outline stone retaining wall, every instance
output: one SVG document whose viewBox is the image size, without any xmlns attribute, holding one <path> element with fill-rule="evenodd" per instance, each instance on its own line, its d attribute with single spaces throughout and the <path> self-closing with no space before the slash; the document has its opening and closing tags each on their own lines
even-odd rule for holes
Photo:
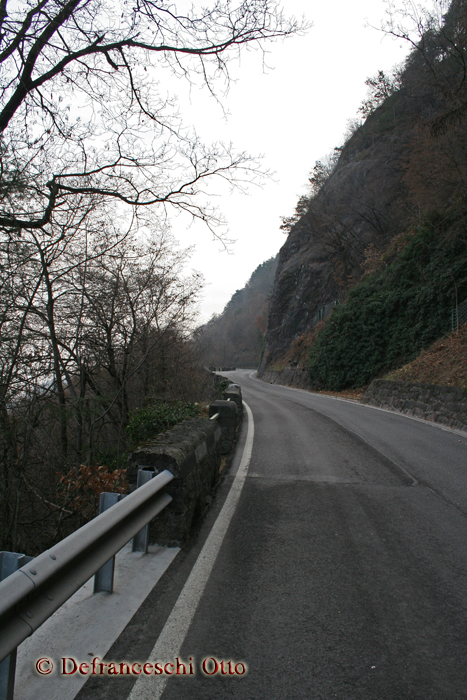
<svg viewBox="0 0 467 700">
<path fill-rule="evenodd" d="M 223 395 L 224 400 L 233 402 L 235 403 L 240 414 L 243 410 L 242 392 L 240 386 L 235 384 L 230 384 L 224 392 Z"/>
<path fill-rule="evenodd" d="M 218 414 L 217 423 L 219 426 L 222 434 L 220 442 L 220 448 L 221 454 L 227 454 L 232 450 L 236 440 L 237 434 L 237 430 L 240 424 L 242 415 L 234 401 L 221 400 L 217 400 L 209 405 L 209 417 Z"/>
<path fill-rule="evenodd" d="M 372 382 L 363 395 L 362 402 L 374 406 L 392 409 L 398 412 L 432 421 L 454 428 L 467 431 L 467 392 L 457 387 L 451 387 L 410 382 L 377 379 Z"/>
<path fill-rule="evenodd" d="M 189 536 L 193 520 L 197 514 L 201 514 L 212 499 L 211 494 L 219 476 L 220 466 L 220 445 L 221 431 L 216 421 L 203 418 L 195 418 L 186 420 L 152 440 L 148 440 L 133 451 L 128 457 L 127 477 L 131 489 L 135 489 L 138 469 L 146 469 L 157 474 L 166 469 L 173 473 L 175 478 L 165 489 L 174 499 L 150 525 L 150 541 L 163 545 L 172 546 L 178 545 Z"/>
</svg>

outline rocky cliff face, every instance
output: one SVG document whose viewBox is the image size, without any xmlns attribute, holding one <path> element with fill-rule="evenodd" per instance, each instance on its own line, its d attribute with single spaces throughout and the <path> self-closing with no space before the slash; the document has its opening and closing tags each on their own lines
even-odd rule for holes
<svg viewBox="0 0 467 700">
<path fill-rule="evenodd" d="M 411 206 L 404 178 L 407 166 L 407 154 L 414 136 L 414 114 L 417 106 L 407 102 L 401 93 L 396 93 L 386 100 L 351 136 L 343 148 L 336 149 L 338 155 L 320 188 L 309 196 L 305 210 L 292 225 L 287 239 L 280 252 L 269 312 L 264 355 L 261 370 L 273 367 L 284 355 L 295 339 L 310 331 L 320 308 L 336 299 L 342 301 L 349 286 L 361 277 L 371 252 L 377 251 L 404 229 L 411 215 Z"/>
<path fill-rule="evenodd" d="M 363 385 L 383 371 L 413 358 L 421 349 L 445 333 L 450 308 L 464 298 L 467 203 L 467 82 L 464 75 L 467 62 L 467 2 L 452 0 L 444 15 L 426 13 L 417 26 L 418 36 L 402 69 L 386 74 L 381 71 L 367 82 L 369 94 L 361 109 L 367 120 L 355 126 L 345 144 L 312 170 L 309 195 L 300 198 L 294 215 L 284 220 L 282 227 L 290 233 L 281 250 L 269 311 L 261 373 L 287 382 L 292 373 L 301 379 L 310 359 L 314 382 L 323 382 L 329 388 Z M 341 302 L 341 309 L 318 331 L 314 325 L 335 298 Z M 407 36 L 403 26 L 409 15 L 401 13 L 401 38 Z"/>
<path fill-rule="evenodd" d="M 326 249 L 317 241 L 306 227 L 296 227 L 291 233 L 286 243 L 281 250 L 270 305 L 266 338 L 266 350 L 264 360 L 269 365 L 286 352 L 293 339 L 306 332 L 311 326 L 312 318 L 317 309 L 336 296 L 338 291 L 334 278 L 332 266 Z"/>
</svg>

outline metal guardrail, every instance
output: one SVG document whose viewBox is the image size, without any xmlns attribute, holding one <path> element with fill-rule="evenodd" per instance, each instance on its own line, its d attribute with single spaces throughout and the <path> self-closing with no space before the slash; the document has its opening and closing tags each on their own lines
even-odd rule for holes
<svg viewBox="0 0 467 700">
<path fill-rule="evenodd" d="M 105 564 L 151 520 L 172 501 L 172 496 L 158 492 L 175 477 L 166 469 L 119 502 L 0 582 L 0 662 L 16 650 L 17 646 L 29 636 Z"/>
</svg>

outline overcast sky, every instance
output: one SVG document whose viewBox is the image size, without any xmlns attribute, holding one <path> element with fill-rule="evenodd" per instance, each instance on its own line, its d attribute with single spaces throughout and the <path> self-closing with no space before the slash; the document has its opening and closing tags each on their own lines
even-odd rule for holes
<svg viewBox="0 0 467 700">
<path fill-rule="evenodd" d="M 201 226 L 186 227 L 181 219 L 173 221 L 173 233 L 182 245 L 197 244 L 189 266 L 203 273 L 206 283 L 200 310 L 200 322 L 207 321 L 213 313 L 220 313 L 235 291 L 243 287 L 256 267 L 279 251 L 285 240 L 285 234 L 280 230 L 281 216 L 292 216 L 299 196 L 306 192 L 307 178 L 316 162 L 342 143 L 348 120 L 356 117 L 358 108 L 366 94 L 365 79 L 381 69 L 385 70 L 403 61 L 408 47 L 365 25 L 380 26 L 385 16 L 386 3 L 382 0 L 336 0 L 326 3 L 309 0 L 286 0 L 283 4 L 287 13 L 306 17 L 313 25 L 306 35 L 267 45 L 267 68 L 263 70 L 261 52 L 244 53 L 240 65 L 231 66 L 235 80 L 224 103 L 230 115 L 227 120 L 214 100 L 199 90 L 190 99 L 180 93 L 181 109 L 185 123 L 192 123 L 204 141 L 221 140 L 234 143 L 237 150 L 263 155 L 263 166 L 275 172 L 275 179 L 267 181 L 262 188 L 251 187 L 249 195 L 223 193 L 215 201 L 227 219 L 230 237 L 236 240 L 230 255 L 222 251 L 210 233 Z"/>
</svg>

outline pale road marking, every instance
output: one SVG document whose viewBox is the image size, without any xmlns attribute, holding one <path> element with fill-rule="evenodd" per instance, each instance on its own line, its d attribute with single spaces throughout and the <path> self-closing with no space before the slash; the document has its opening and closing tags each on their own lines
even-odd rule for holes
<svg viewBox="0 0 467 700">
<path fill-rule="evenodd" d="M 393 409 L 374 406 L 362 403 L 358 400 L 332 396 L 327 394 L 321 394 L 296 387 L 292 387 L 285 385 L 275 384 L 271 384 L 271 386 L 280 387 L 294 391 L 304 392 L 309 395 L 322 396 L 326 398 L 344 402 L 351 403 L 370 409 L 384 412 L 399 416 L 434 427 L 449 433 L 459 435 L 465 438 L 467 432 L 447 426 L 425 419 L 405 414 Z M 260 382 L 264 381 L 257 377 L 257 370 L 248 375 L 250 379 Z M 267 382 L 262 382 L 265 384 L 270 384 Z"/>
<path fill-rule="evenodd" d="M 248 405 L 243 401 L 248 417 L 248 427 L 246 440 L 240 465 L 225 502 L 187 580 L 183 589 L 156 643 L 147 660 L 152 663 L 158 661 L 166 663 L 171 662 L 178 656 L 209 577 L 239 499 L 249 467 L 254 439 L 254 424 L 253 415 Z M 168 676 L 163 675 L 139 677 L 127 700 L 159 700 L 168 680 Z M 188 664 L 189 659 L 180 660 Z"/>
</svg>

